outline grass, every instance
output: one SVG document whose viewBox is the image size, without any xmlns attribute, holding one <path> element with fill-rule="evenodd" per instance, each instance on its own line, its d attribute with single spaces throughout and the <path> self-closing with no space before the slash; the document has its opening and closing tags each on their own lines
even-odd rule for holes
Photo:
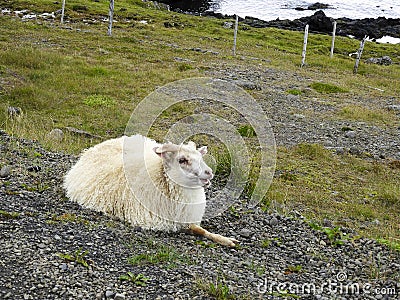
<svg viewBox="0 0 400 300">
<path fill-rule="evenodd" d="M 274 69 L 298 74 L 308 82 L 274 80 L 275 87 L 293 95 L 320 98 L 320 102 L 331 103 L 336 112 L 326 117 L 334 119 L 360 121 L 396 130 L 399 123 L 396 114 L 353 99 L 397 99 L 400 92 L 400 51 L 398 46 L 367 42 L 363 54 L 364 58 L 389 55 L 395 63 L 390 67 L 360 63 L 358 76 L 353 74 L 354 61 L 347 56 L 360 46 L 358 41 L 344 37 L 336 37 L 334 59 L 329 59 L 330 36 L 311 34 L 308 41 L 307 67 L 300 68 L 303 33 L 270 28 L 249 28 L 238 33 L 237 56 L 232 56 L 232 30 L 222 28 L 224 20 L 186 15 L 155 9 L 150 2 L 121 0 L 116 3 L 113 37 L 107 37 L 107 24 L 98 20 L 108 14 L 108 2 L 75 0 L 66 7 L 66 23 L 39 21 L 22 22 L 17 18 L 6 16 L 0 17 L 0 78 L 2 88 L 0 92 L 0 128 L 15 136 L 37 140 L 46 148 L 75 154 L 99 141 L 66 133 L 61 141 L 50 140 L 47 134 L 54 128 L 74 127 L 107 139 L 122 135 L 135 106 L 158 87 L 180 79 L 207 75 L 209 70 L 233 67 L 240 69 L 253 68 L 259 70 Z M 302 144 L 291 148 L 278 147 L 277 172 L 266 197 L 261 204 L 263 208 L 288 212 L 294 209 L 299 210 L 308 218 L 317 222 L 325 218 L 332 219 L 337 225 L 355 228 L 363 235 L 380 239 L 397 244 L 400 239 L 398 223 L 400 192 L 398 186 L 400 171 L 395 162 L 383 163 L 373 162 L 347 155 L 337 156 L 318 145 Z M 158 138 L 182 117 L 194 114 L 199 107 L 192 103 L 178 104 L 165 111 L 153 126 L 152 137 Z M 39 13 L 60 10 L 61 3 L 39 0 L 17 0 L 8 3 L 8 7 L 15 10 L 28 9 Z M 210 140 L 209 148 L 218 163 L 216 172 L 220 177 L 231 173 L 232 159 L 218 141 Z M 240 114 L 234 114 L 229 108 L 215 113 L 232 121 L 248 145 L 252 146 L 256 138 L 251 126 L 240 124 Z M 177 259 L 172 249 L 160 249 L 133 259 L 137 264 L 146 264 Z M 6 113 L 9 106 L 20 107 L 24 113 L 20 118 L 10 119 Z M 245 193 L 250 193 L 258 173 L 257 166 L 253 166 Z M 380 225 L 365 226 L 375 219 L 379 220 Z M 196 52 L 193 48 L 209 49 L 207 53 Z M 177 25 L 169 28 L 164 26 L 165 21 Z M 54 221 L 63 221 L 59 215 Z M 257 161 L 257 151 L 252 156 Z M 256 99 L 259 92 L 253 91 Z"/>
<path fill-rule="evenodd" d="M 9 211 L 0 210 L 0 218 L 9 219 L 17 219 L 20 215 L 20 213 L 14 212 L 7 212 Z"/>
<path fill-rule="evenodd" d="M 379 126 L 383 126 L 387 125 L 391 126 L 395 126 L 399 124 L 399 120 L 395 113 L 391 111 L 377 108 L 372 109 L 364 106 L 358 105 L 347 105 L 343 107 L 339 110 L 338 115 L 341 118 L 349 120 L 360 121 Z"/>
<path fill-rule="evenodd" d="M 155 248 L 153 244 L 151 251 L 144 253 L 132 255 L 127 261 L 134 266 L 139 265 L 149 265 L 164 264 L 170 267 L 175 267 L 176 263 L 184 261 L 188 262 L 188 258 L 184 255 L 178 252 L 172 247 L 164 245 L 157 245 Z"/>
<path fill-rule="evenodd" d="M 302 144 L 289 148 L 281 148 L 278 152 L 276 177 L 268 192 L 263 204 L 266 209 L 273 209 L 283 212 L 289 212 L 295 209 L 311 220 L 321 221 L 325 218 L 332 220 L 339 226 L 344 226 L 356 229 L 365 236 L 387 239 L 391 241 L 399 241 L 400 237 L 398 218 L 400 211 L 400 189 L 398 185 L 400 178 L 399 170 L 388 164 L 370 161 L 350 155 L 337 155 L 317 144 Z M 381 225 L 370 225 L 373 220 L 378 220 Z"/>
<path fill-rule="evenodd" d="M 87 268 L 89 268 L 89 265 L 92 264 L 92 261 L 88 260 L 87 261 L 84 257 L 88 254 L 88 250 L 84 251 L 80 248 L 73 253 L 74 254 L 66 253 L 67 254 L 61 253 L 57 253 L 57 256 L 67 261 L 74 262 L 83 266 Z"/>
<path fill-rule="evenodd" d="M 197 280 L 196 284 L 198 288 L 202 290 L 204 292 L 210 297 L 217 300 L 232 300 L 237 299 L 237 296 L 233 294 L 228 286 L 219 280 L 217 278 L 216 282 L 211 282 L 204 280 Z"/>
<path fill-rule="evenodd" d="M 142 286 L 146 286 L 147 282 L 150 279 L 142 274 L 137 274 L 137 275 L 131 272 L 128 272 L 124 275 L 122 275 L 118 278 L 122 281 L 127 281 L 132 283 L 136 285 Z"/>
<path fill-rule="evenodd" d="M 298 273 L 302 272 L 303 271 L 303 267 L 300 265 L 288 265 L 285 270 L 285 274 Z"/>
<path fill-rule="evenodd" d="M 333 93 L 343 93 L 348 92 L 347 90 L 332 84 L 319 82 L 315 82 L 310 85 L 311 88 L 320 93 L 326 94 Z"/>
<path fill-rule="evenodd" d="M 83 217 L 68 213 L 66 213 L 59 215 L 53 214 L 50 219 L 46 221 L 48 224 L 63 223 L 78 223 L 86 225 L 90 225 L 90 223 L 89 221 L 84 219 Z"/>
</svg>

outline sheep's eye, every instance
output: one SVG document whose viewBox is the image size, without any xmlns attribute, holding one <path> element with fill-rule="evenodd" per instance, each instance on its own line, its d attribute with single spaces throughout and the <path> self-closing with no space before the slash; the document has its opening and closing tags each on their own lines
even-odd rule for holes
<svg viewBox="0 0 400 300">
<path fill-rule="evenodd" d="M 178 162 L 180 163 L 178 164 L 187 164 L 188 162 L 188 160 L 186 158 L 182 157 L 183 158 L 179 158 Z"/>
</svg>

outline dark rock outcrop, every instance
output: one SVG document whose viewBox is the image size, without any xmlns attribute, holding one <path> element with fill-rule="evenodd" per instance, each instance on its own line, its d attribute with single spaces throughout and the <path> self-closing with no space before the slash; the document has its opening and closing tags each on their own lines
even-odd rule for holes
<svg viewBox="0 0 400 300">
<path fill-rule="evenodd" d="M 400 38 L 400 19 L 396 19 L 381 17 L 374 19 L 373 18 L 357 19 L 353 20 L 348 18 L 341 18 L 337 19 L 337 29 L 336 34 L 343 36 L 353 36 L 361 40 L 366 35 L 373 39 L 377 39 L 387 35 L 393 37 Z M 248 17 L 240 21 L 250 26 L 260 28 L 269 27 L 273 27 L 282 29 L 303 31 L 306 25 L 309 24 L 311 32 L 328 33 L 332 33 L 334 19 L 326 16 L 323 11 L 319 10 L 309 17 L 304 17 L 294 20 L 282 20 L 278 19 L 270 21 L 264 21 L 256 18 Z"/>
</svg>

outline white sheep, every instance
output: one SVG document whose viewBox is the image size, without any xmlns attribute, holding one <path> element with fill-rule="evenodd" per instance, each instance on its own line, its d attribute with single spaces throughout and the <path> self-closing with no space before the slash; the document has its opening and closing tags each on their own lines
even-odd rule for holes
<svg viewBox="0 0 400 300">
<path fill-rule="evenodd" d="M 80 158 L 63 179 L 67 197 L 85 207 L 111 215 L 146 229 L 169 231 L 188 229 L 193 233 L 201 235 L 223 245 L 230 246 L 236 246 L 237 240 L 209 232 L 199 226 L 205 211 L 206 201 L 204 186 L 209 185 L 213 175 L 212 171 L 203 160 L 203 155 L 207 153 L 207 147 L 202 147 L 196 150 L 196 146 L 192 141 L 187 144 L 176 145 L 171 143 L 161 144 L 141 135 L 128 136 L 105 141 L 83 152 Z"/>
</svg>

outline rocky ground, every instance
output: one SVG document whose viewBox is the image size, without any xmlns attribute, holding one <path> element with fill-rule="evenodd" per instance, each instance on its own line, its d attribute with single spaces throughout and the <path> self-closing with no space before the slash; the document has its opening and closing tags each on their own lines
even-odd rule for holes
<svg viewBox="0 0 400 300">
<path fill-rule="evenodd" d="M 0 138 L 0 224 L 2 253 L 0 257 L 0 299 L 267 299 L 299 297 L 303 299 L 399 299 L 400 287 L 400 253 L 369 239 L 352 239 L 354 232 L 348 228 L 341 228 L 348 238 L 342 244 L 319 231 L 312 229 L 298 211 L 289 216 L 263 212 L 258 208 L 248 211 L 239 206 L 203 223 L 204 227 L 211 231 L 237 238 L 241 245 L 233 250 L 185 233 L 147 232 L 101 214 L 85 209 L 65 198 L 61 185 L 63 175 L 77 159 L 73 156 L 45 151 L 38 143 L 14 138 L 1 131 Z M 318 142 L 341 153 L 347 151 L 357 155 L 369 153 L 369 159 L 400 158 L 400 140 L 399 129 L 384 129 L 364 123 L 331 119 L 324 117 L 338 108 L 327 99 L 316 98 L 312 91 L 302 96 L 289 95 L 285 92 L 290 84 L 297 81 L 297 88 L 308 87 L 308 79 L 293 73 L 255 68 L 249 71 L 244 68 L 224 66 L 209 71 L 207 75 L 233 81 L 252 91 L 268 114 L 278 145 L 292 145 L 302 142 Z M 385 99 L 362 99 L 383 108 L 399 111 L 398 99 L 391 98 Z M 327 219 L 327 227 L 332 226 Z M 216 191 L 210 190 L 208 196 Z"/>
<path fill-rule="evenodd" d="M 321 95 L 309 88 L 312 79 L 290 72 L 286 72 L 269 69 L 253 67 L 250 72 L 246 67 L 224 65 L 215 68 L 206 74 L 210 76 L 230 81 L 241 86 L 248 91 L 260 102 L 270 121 L 273 130 L 277 145 L 295 145 L 302 142 L 321 144 L 327 148 L 335 149 L 338 153 L 350 152 L 356 155 L 364 155 L 379 159 L 388 158 L 400 160 L 400 128 L 377 126 L 364 122 L 341 119 L 338 115 L 341 105 L 364 105 L 368 104 L 370 107 L 395 112 L 396 116 L 400 115 L 399 99 L 395 97 L 370 97 L 356 96 L 346 97 L 346 102 L 338 103 L 336 94 L 328 95 Z M 302 95 L 294 95 L 287 93 L 291 88 L 303 91 Z"/>
</svg>

